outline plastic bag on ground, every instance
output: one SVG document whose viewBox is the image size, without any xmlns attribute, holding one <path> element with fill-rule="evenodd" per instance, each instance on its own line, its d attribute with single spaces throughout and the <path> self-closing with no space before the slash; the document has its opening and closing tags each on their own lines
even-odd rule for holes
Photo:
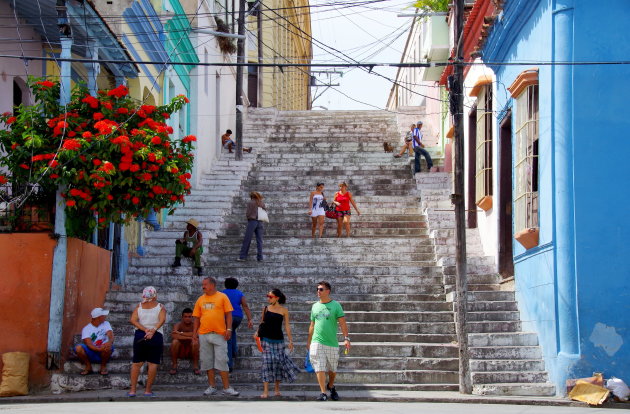
<svg viewBox="0 0 630 414">
<path fill-rule="evenodd" d="M 606 388 L 611 391 L 613 395 L 622 401 L 628 401 L 630 394 L 630 388 L 626 385 L 624 381 L 616 377 L 612 377 L 606 381 Z"/>
</svg>

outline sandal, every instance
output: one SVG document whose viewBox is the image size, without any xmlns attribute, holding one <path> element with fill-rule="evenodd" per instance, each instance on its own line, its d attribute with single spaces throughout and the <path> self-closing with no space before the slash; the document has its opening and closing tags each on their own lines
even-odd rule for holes
<svg viewBox="0 0 630 414">
<path fill-rule="evenodd" d="M 129 392 L 125 395 L 130 398 L 136 397 L 136 393 L 133 393 Z"/>
<path fill-rule="evenodd" d="M 106 376 L 110 373 L 106 370 L 102 370 L 98 373 L 102 376 Z"/>
<path fill-rule="evenodd" d="M 148 392 L 150 393 L 144 393 L 143 395 L 144 397 L 148 397 L 150 398 L 155 397 L 155 394 L 152 392 Z"/>
<path fill-rule="evenodd" d="M 169 372 L 170 375 L 175 375 L 177 374 L 177 370 L 176 368 L 172 368 Z"/>
<path fill-rule="evenodd" d="M 194 374 L 196 375 L 200 375 L 201 373 L 200 369 L 197 368 L 193 370 Z"/>
<path fill-rule="evenodd" d="M 90 375 L 94 373 L 92 370 L 84 370 L 80 372 L 81 377 L 82 376 L 85 376 Z"/>
</svg>

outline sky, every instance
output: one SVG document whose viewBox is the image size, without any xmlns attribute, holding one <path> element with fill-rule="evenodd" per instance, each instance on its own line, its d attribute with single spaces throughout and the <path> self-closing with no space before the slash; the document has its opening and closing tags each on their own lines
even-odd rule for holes
<svg viewBox="0 0 630 414">
<path fill-rule="evenodd" d="M 396 17 L 400 13 L 413 13 L 412 0 L 310 0 L 313 38 L 313 63 L 344 63 L 350 59 L 326 47 L 331 47 L 360 62 L 399 63 L 411 22 L 410 17 Z M 368 109 L 384 109 L 393 83 L 387 80 L 358 68 L 313 68 L 313 70 L 331 70 L 342 71 L 344 75 L 333 75 L 331 83 L 341 85 L 327 90 L 313 102 L 313 109 L 343 110 Z M 397 69 L 393 67 L 387 68 L 374 68 L 375 71 L 394 80 Z M 329 81 L 327 75 L 320 74 L 316 77 L 325 84 Z M 317 96 L 324 87 L 312 88 L 313 97 Z"/>
</svg>

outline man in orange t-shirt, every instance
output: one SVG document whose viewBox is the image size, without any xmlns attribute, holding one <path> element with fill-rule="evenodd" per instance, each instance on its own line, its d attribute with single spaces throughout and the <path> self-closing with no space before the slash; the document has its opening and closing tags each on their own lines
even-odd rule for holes
<svg viewBox="0 0 630 414">
<path fill-rule="evenodd" d="M 229 385 L 229 380 L 227 348 L 227 342 L 230 338 L 232 333 L 232 306 L 227 296 L 216 289 L 216 279 L 207 276 L 202 282 L 203 295 L 199 297 L 195 304 L 193 312 L 194 321 L 193 336 L 199 340 L 201 369 L 207 372 L 209 388 L 204 391 L 204 395 L 212 395 L 217 393 L 215 377 L 215 369 L 219 371 L 223 385 L 222 394 L 229 396 L 236 396 L 240 394 Z"/>
</svg>

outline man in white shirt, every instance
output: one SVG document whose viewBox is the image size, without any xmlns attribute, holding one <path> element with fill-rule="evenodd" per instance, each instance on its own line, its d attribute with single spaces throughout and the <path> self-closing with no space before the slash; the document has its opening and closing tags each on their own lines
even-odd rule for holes
<svg viewBox="0 0 630 414">
<path fill-rule="evenodd" d="M 91 313 L 92 320 L 82 329 L 82 343 L 76 346 L 75 350 L 80 360 L 85 364 L 85 369 L 79 374 L 84 375 L 93 374 L 91 362 L 100 363 L 100 375 L 108 375 L 107 364 L 114 349 L 113 347 L 114 337 L 111 325 L 105 320 L 110 311 L 99 308 L 94 308 Z"/>
<path fill-rule="evenodd" d="M 430 173 L 433 163 L 429 153 L 424 149 L 424 144 L 422 144 L 422 134 L 421 129 L 423 125 L 422 121 L 417 121 L 417 127 L 413 130 L 412 143 L 415 155 L 414 166 L 414 172 L 417 173 L 421 172 L 420 158 L 421 154 L 425 158 L 427 165 L 428 170 Z"/>
</svg>

